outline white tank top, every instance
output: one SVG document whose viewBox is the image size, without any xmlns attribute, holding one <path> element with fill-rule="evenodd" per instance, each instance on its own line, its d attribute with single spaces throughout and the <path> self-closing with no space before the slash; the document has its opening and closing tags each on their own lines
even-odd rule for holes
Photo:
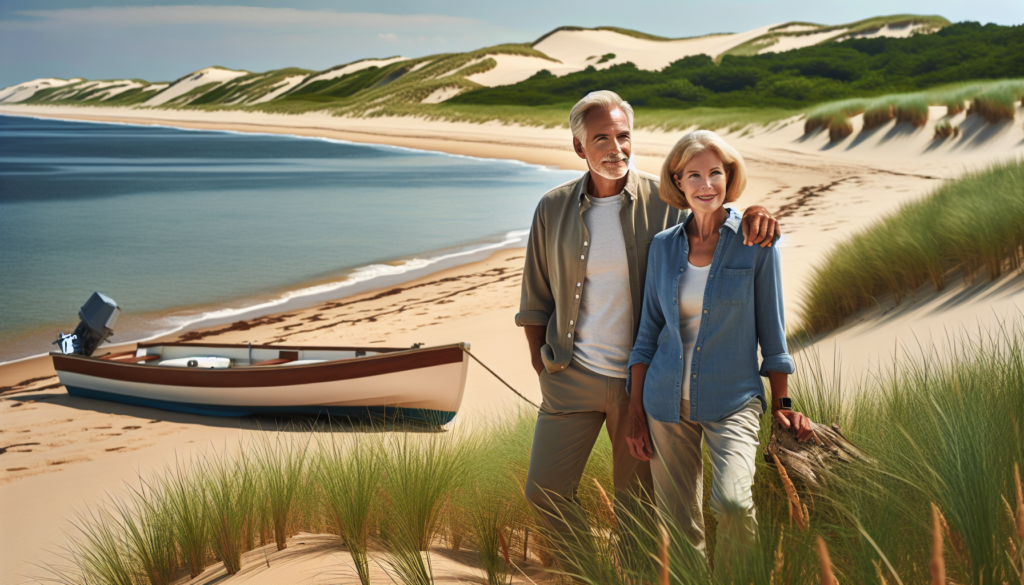
<svg viewBox="0 0 1024 585">
<path fill-rule="evenodd" d="M 688 262 L 686 270 L 679 275 L 679 298 L 680 332 L 683 344 L 684 367 L 682 385 L 682 400 L 689 400 L 691 373 L 691 367 L 695 344 L 700 327 L 705 289 L 710 271 L 710 265 L 702 267 L 695 266 Z"/>
</svg>

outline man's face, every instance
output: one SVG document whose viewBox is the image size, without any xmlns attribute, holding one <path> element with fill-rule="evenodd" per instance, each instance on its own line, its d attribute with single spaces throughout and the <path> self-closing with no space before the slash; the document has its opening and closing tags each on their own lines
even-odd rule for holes
<svg viewBox="0 0 1024 585">
<path fill-rule="evenodd" d="M 628 172 L 628 161 L 631 154 L 631 135 L 628 120 L 625 113 L 618 107 L 611 108 L 593 107 L 587 111 L 584 119 L 586 130 L 586 142 L 582 145 L 579 140 L 574 138 L 574 148 L 579 156 L 586 159 L 590 170 L 600 176 L 610 180 L 622 179 Z"/>
</svg>

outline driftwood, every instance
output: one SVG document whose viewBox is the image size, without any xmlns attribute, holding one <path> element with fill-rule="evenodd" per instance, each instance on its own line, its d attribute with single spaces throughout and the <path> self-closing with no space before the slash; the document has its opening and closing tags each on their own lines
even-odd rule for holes
<svg viewBox="0 0 1024 585">
<path fill-rule="evenodd" d="M 800 443 L 794 434 L 773 418 L 771 438 L 764 450 L 764 457 L 767 462 L 774 463 L 773 455 L 790 473 L 812 486 L 818 486 L 821 475 L 830 472 L 836 463 L 848 463 L 856 460 L 871 461 L 869 456 L 846 439 L 837 425 L 828 426 L 811 421 L 816 438 L 806 442 Z"/>
</svg>

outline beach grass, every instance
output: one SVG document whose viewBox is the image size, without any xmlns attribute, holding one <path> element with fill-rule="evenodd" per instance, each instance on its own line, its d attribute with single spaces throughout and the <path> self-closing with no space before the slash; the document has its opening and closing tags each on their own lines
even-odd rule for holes
<svg viewBox="0 0 1024 585">
<path fill-rule="evenodd" d="M 459 421 L 441 432 L 382 432 L 377 428 L 340 434 L 317 430 L 314 451 L 297 473 L 309 494 L 318 486 L 323 497 L 305 495 L 292 499 L 291 530 L 321 531 L 328 522 L 340 533 L 339 548 L 366 550 L 367 563 L 378 562 L 396 583 L 434 583 L 430 552 L 445 544 L 443 515 L 458 519 L 450 526 L 465 535 L 464 546 L 476 553 L 489 585 L 522 579 L 520 568 L 539 559 L 538 541 L 560 550 L 567 563 L 551 567 L 554 576 L 596 585 L 672 582 L 688 584 L 819 583 L 818 537 L 826 543 L 832 573 L 840 583 L 928 583 L 936 521 L 942 528 L 946 582 L 976 585 L 1019 582 L 1024 559 L 1024 531 L 1017 528 L 1024 506 L 1013 474 L 1024 460 L 1024 322 L 1023 313 L 991 330 L 951 333 L 944 359 L 929 348 L 908 348 L 859 381 L 841 380 L 839 362 L 826 363 L 813 353 L 796 354 L 800 366 L 790 386 L 796 407 L 818 421 L 835 425 L 868 456 L 821 471 L 819 485 L 807 485 L 793 475 L 784 480 L 775 464 L 757 458 L 753 492 L 758 522 L 756 543 L 727 542 L 712 521 L 707 523 L 708 560 L 691 546 L 680 526 L 656 510 L 611 502 L 610 445 L 603 433 L 580 483 L 579 500 L 590 520 L 590 530 L 566 537 L 551 533 L 527 510 L 522 494 L 535 414 L 524 410 L 474 429 Z M 205 563 L 234 551 L 218 543 L 226 533 L 240 543 L 240 522 L 218 523 L 242 501 L 217 494 L 222 486 L 235 486 L 264 459 L 278 458 L 281 470 L 304 448 L 298 435 L 210 453 L 167 470 L 158 490 L 134 492 L 122 507 L 102 503 L 79 517 L 67 548 L 71 567 L 53 572 L 60 583 L 162 584 L 145 570 L 169 558 L 149 535 L 171 534 L 178 566 L 187 568 L 197 533 L 205 534 L 200 551 Z M 249 491 L 254 500 L 269 499 L 264 481 Z M 770 417 L 762 418 L 761 441 L 769 439 Z M 211 528 L 182 530 L 181 520 Z"/>
<path fill-rule="evenodd" d="M 221 560 L 227 573 L 232 576 L 241 570 L 241 555 L 247 548 L 246 530 L 253 513 L 252 499 L 256 494 L 253 488 L 254 472 L 244 456 L 231 461 L 226 454 L 212 454 L 205 462 L 208 485 L 207 488 L 206 515 L 211 521 L 211 544 L 216 557 Z"/>
<path fill-rule="evenodd" d="M 999 164 L 945 183 L 924 199 L 906 205 L 894 214 L 880 218 L 871 226 L 836 246 L 815 269 L 801 303 L 799 335 L 814 335 L 840 327 L 845 318 L 864 308 L 876 306 L 881 295 L 891 294 L 896 305 L 927 282 L 941 292 L 953 272 L 961 272 L 969 283 L 984 271 L 993 280 L 1008 271 L 1019 270 L 1024 262 L 1024 200 L 1021 196 L 1021 186 L 1024 182 L 1024 161 L 1017 160 Z"/>
<path fill-rule="evenodd" d="M 340 440 L 333 434 L 321 439 L 314 466 L 325 501 L 327 512 L 350 554 L 358 576 L 362 585 L 370 585 L 368 547 L 372 525 L 380 516 L 379 492 L 383 474 L 383 465 L 375 450 L 376 442 L 371 440 L 359 441 L 347 438 Z"/>
<path fill-rule="evenodd" d="M 164 474 L 161 491 L 164 496 L 163 504 L 173 525 L 175 540 L 184 565 L 188 568 L 191 577 L 196 578 L 210 563 L 210 550 L 211 520 L 206 509 L 206 497 L 207 481 L 199 462 L 190 462 L 176 461 L 175 466 Z"/>
<path fill-rule="evenodd" d="M 127 557 L 135 560 L 141 573 L 145 576 L 148 585 L 168 585 L 173 581 L 178 569 L 179 561 L 174 531 L 173 520 L 166 506 L 166 498 L 143 482 L 138 490 L 132 489 L 128 500 L 114 498 L 112 505 L 121 524 L 127 551 Z"/>
<path fill-rule="evenodd" d="M 1001 80 L 981 82 L 954 84 L 922 91 L 909 93 L 890 94 L 872 98 L 855 98 L 825 103 L 811 108 L 806 112 L 805 135 L 826 128 L 830 133 L 830 140 L 836 141 L 851 135 L 854 130 L 848 119 L 863 112 L 863 131 L 867 132 L 884 125 L 894 119 L 898 123 L 908 123 L 915 127 L 923 127 L 929 119 L 929 105 L 946 106 L 948 117 L 963 112 L 965 102 L 970 101 L 971 105 L 968 114 L 978 114 L 990 123 L 995 124 L 1005 120 L 1013 120 L 1017 102 L 1024 96 L 1024 80 Z"/>
<path fill-rule="evenodd" d="M 252 454 L 256 468 L 256 478 L 253 483 L 258 483 L 267 502 L 264 511 L 269 512 L 277 550 L 284 550 L 287 546 L 287 539 L 293 532 L 289 523 L 295 501 L 304 495 L 300 490 L 306 468 L 308 449 L 308 438 L 300 440 L 290 433 L 278 433 L 271 438 L 265 435 L 252 444 Z"/>
</svg>

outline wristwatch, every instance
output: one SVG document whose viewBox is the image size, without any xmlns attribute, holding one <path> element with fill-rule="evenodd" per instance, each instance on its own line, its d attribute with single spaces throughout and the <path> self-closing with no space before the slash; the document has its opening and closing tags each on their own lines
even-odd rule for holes
<svg viewBox="0 0 1024 585">
<path fill-rule="evenodd" d="M 772 403 L 773 407 L 777 404 L 780 405 L 772 410 L 792 410 L 792 399 L 788 397 L 779 398 L 773 399 Z"/>
</svg>

